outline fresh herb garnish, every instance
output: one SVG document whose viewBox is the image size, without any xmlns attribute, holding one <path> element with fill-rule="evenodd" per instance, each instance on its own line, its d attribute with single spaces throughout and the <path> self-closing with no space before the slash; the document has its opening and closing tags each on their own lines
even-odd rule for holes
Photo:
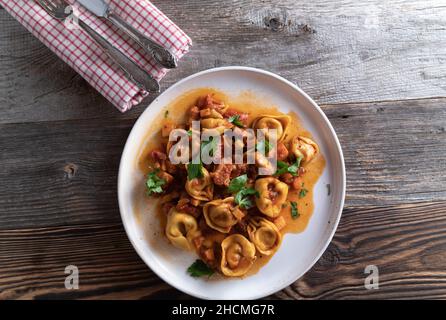
<svg viewBox="0 0 446 320">
<path fill-rule="evenodd" d="M 247 174 L 245 174 L 231 180 L 228 189 L 228 191 L 232 193 L 235 193 L 241 190 L 246 184 L 248 180 L 248 178 Z"/>
<path fill-rule="evenodd" d="M 241 209 L 249 209 L 253 207 L 254 205 L 250 198 L 251 195 L 256 195 L 254 196 L 259 197 L 259 195 L 258 191 L 252 188 L 248 188 L 244 187 L 236 194 L 235 199 L 235 203 L 239 205 Z"/>
<path fill-rule="evenodd" d="M 298 157 L 293 165 L 288 165 L 287 163 L 280 161 L 277 162 L 277 165 L 278 169 L 274 175 L 278 176 L 288 172 L 289 174 L 290 172 L 293 176 L 297 176 L 298 170 L 300 166 L 301 160 L 302 162 L 303 157 Z"/>
<path fill-rule="evenodd" d="M 155 193 L 162 193 L 163 191 L 162 187 L 166 182 L 165 180 L 157 176 L 159 170 L 155 170 L 147 175 L 146 185 L 147 195 L 151 195 Z"/>
<path fill-rule="evenodd" d="M 303 188 L 302 188 L 299 193 L 299 198 L 301 198 L 305 197 L 308 192 L 308 190 Z"/>
<path fill-rule="evenodd" d="M 214 274 L 214 271 L 206 264 L 201 260 L 197 259 L 192 265 L 188 267 L 187 272 L 193 277 L 210 276 Z"/>
<path fill-rule="evenodd" d="M 267 140 L 264 139 L 256 143 L 256 150 L 262 153 L 263 154 L 269 154 L 269 152 L 273 149 L 273 145 Z"/>
<path fill-rule="evenodd" d="M 291 216 L 293 219 L 297 219 L 300 215 L 298 211 L 297 203 L 292 201 L 290 202 L 291 206 Z"/>
<path fill-rule="evenodd" d="M 167 118 L 169 114 L 169 110 L 166 110 L 164 114 L 164 118 Z"/>
<path fill-rule="evenodd" d="M 248 176 L 245 174 L 233 179 L 232 179 L 228 187 L 228 191 L 236 194 L 234 200 L 236 204 L 240 206 L 240 208 L 245 209 L 253 208 L 254 204 L 250 198 L 250 196 L 254 195 L 259 198 L 259 193 L 254 188 L 250 188 L 245 186 L 248 180 Z"/>
<path fill-rule="evenodd" d="M 188 136 L 191 137 L 192 135 L 192 131 L 190 128 L 187 132 Z"/>
<path fill-rule="evenodd" d="M 234 115 L 230 117 L 229 116 L 228 121 L 231 123 L 237 126 L 238 127 L 244 128 L 244 124 L 240 121 L 240 115 Z"/>
<path fill-rule="evenodd" d="M 203 176 L 203 167 L 201 161 L 198 163 L 190 163 L 187 165 L 188 179 L 189 180 L 191 180 L 197 178 L 202 178 Z"/>
</svg>

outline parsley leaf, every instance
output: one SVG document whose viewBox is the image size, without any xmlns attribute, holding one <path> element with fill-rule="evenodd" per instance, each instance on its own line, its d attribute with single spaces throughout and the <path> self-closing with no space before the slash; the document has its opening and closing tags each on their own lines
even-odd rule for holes
<svg viewBox="0 0 446 320">
<path fill-rule="evenodd" d="M 256 143 L 256 147 L 257 151 L 258 151 L 266 155 L 273 149 L 273 145 L 267 140 L 264 139 Z"/>
<path fill-rule="evenodd" d="M 191 137 L 192 137 L 192 131 L 190 128 L 187 132 L 188 136 Z"/>
<path fill-rule="evenodd" d="M 288 172 L 295 176 L 297 175 L 300 164 L 303 158 L 304 157 L 298 157 L 295 162 L 294 164 L 287 166 L 289 165 L 284 162 L 280 161 L 277 162 L 277 165 L 278 169 L 274 175 L 278 176 Z"/>
<path fill-rule="evenodd" d="M 206 264 L 201 260 L 197 259 L 187 270 L 188 273 L 193 277 L 210 276 L 215 273 L 213 269 L 212 269 Z"/>
<path fill-rule="evenodd" d="M 237 126 L 238 127 L 244 128 L 244 124 L 240 121 L 240 115 L 234 115 L 230 117 L 229 116 L 228 121 L 231 123 Z"/>
<path fill-rule="evenodd" d="M 203 169 L 201 161 L 198 163 L 190 163 L 187 165 L 188 179 L 189 180 L 191 180 L 197 178 L 202 178 L 203 176 Z"/>
<path fill-rule="evenodd" d="M 297 219 L 300 215 L 298 211 L 297 203 L 292 201 L 290 202 L 291 206 L 291 216 L 293 219 Z"/>
<path fill-rule="evenodd" d="M 239 191 L 244 187 L 248 180 L 247 174 L 245 174 L 231 180 L 228 189 L 229 192 L 234 193 Z"/>
<path fill-rule="evenodd" d="M 166 182 L 165 180 L 158 177 L 157 174 L 160 170 L 155 170 L 147 175 L 146 186 L 146 190 L 148 195 L 151 195 L 155 193 L 162 193 L 163 191 L 162 187 Z"/>
<path fill-rule="evenodd" d="M 235 203 L 239 205 L 241 209 L 249 209 L 253 207 L 254 205 L 249 196 L 254 195 L 259 198 L 259 194 L 258 191 L 252 188 L 248 188 L 244 187 L 236 194 L 235 199 Z"/>
<path fill-rule="evenodd" d="M 299 198 L 301 198 L 305 197 L 308 192 L 308 190 L 303 188 L 302 188 L 299 193 Z"/>
</svg>

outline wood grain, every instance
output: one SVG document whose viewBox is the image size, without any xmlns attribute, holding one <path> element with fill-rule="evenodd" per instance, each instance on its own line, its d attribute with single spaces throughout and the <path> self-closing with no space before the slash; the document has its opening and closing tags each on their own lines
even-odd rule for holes
<svg viewBox="0 0 446 320">
<path fill-rule="evenodd" d="M 291 286 L 268 298 L 293 299 L 355 299 L 442 298 L 446 298 L 446 202 L 433 203 L 420 203 L 387 207 L 345 209 L 338 230 L 331 244 L 320 260 L 306 275 Z M 84 225 L 0 231 L 0 299 L 113 299 L 136 299 L 191 298 L 174 289 L 155 276 L 136 255 L 120 224 L 102 223 L 98 225 Z M 372 264 L 379 268 L 379 290 L 368 290 L 364 288 L 365 267 Z M 79 270 L 79 290 L 66 290 L 64 286 L 65 275 L 64 270 L 67 265 L 76 265 Z"/>
<path fill-rule="evenodd" d="M 446 299 L 446 203 L 440 203 L 421 203 L 391 207 L 359 208 L 344 210 L 340 225 L 332 242 L 323 256 L 310 272 L 291 286 L 276 295 L 277 298 L 318 299 L 407 299 L 411 298 L 424 299 Z M 366 290 L 364 284 L 365 279 L 368 275 L 363 272 L 368 265 L 376 265 L 379 271 L 379 289 Z"/>
<path fill-rule="evenodd" d="M 312 270 L 291 286 L 268 298 L 273 299 L 369 299 L 446 298 L 446 45 L 446 6 L 443 0 L 397 0 L 385 3 L 381 1 L 321 0 L 306 1 L 284 0 L 198 1 L 152 0 L 195 40 L 193 50 L 181 61 L 180 68 L 169 73 L 162 83 L 163 90 L 186 76 L 207 68 L 230 65 L 244 65 L 262 68 L 275 72 L 296 83 L 320 104 L 334 126 L 343 147 L 347 170 L 347 194 L 345 210 L 333 242 Z M 191 298 L 164 283 L 147 268 L 130 245 L 121 224 L 116 195 L 117 172 L 122 149 L 135 120 L 154 96 L 148 98 L 142 105 L 122 115 L 72 70 L 14 20 L 0 7 L 0 167 L 0 299 L 136 299 Z M 80 290 L 66 290 L 64 286 L 66 265 L 77 265 L 80 271 Z M 364 285 L 366 265 L 377 265 L 380 273 L 379 290 L 366 290 Z"/>
<path fill-rule="evenodd" d="M 164 0 L 154 2 L 192 37 L 194 44 L 192 51 L 181 61 L 180 68 L 171 72 L 163 81 L 162 87 L 166 88 L 180 79 L 201 70 L 219 66 L 242 65 L 257 67 L 273 71 L 298 84 L 319 103 L 324 104 L 377 101 L 446 96 L 446 47 L 441 44 L 446 42 L 446 7 L 442 0 L 400 0 L 387 3 L 377 0 L 362 2 L 342 0 L 328 2 L 323 0 L 307 1 L 283 0 L 279 1 L 245 0 L 236 2 L 211 0 L 207 1 L 186 1 Z M 0 110 L 2 114 L 0 122 L 13 122 L 114 117 L 116 112 L 106 100 L 96 93 L 86 83 L 7 14 L 4 10 L 0 10 L 0 73 L 4 75 L 0 79 Z M 136 117 L 143 108 L 139 107 L 124 117 Z"/>
</svg>

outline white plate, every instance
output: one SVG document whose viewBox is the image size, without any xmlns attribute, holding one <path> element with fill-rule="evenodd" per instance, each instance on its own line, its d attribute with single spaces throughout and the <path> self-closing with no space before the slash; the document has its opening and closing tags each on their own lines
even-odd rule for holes
<svg viewBox="0 0 446 320">
<path fill-rule="evenodd" d="M 338 139 L 328 119 L 316 103 L 294 84 L 272 73 L 258 69 L 243 67 L 223 67 L 200 72 L 175 84 L 158 97 L 143 113 L 134 126 L 127 141 L 122 157 L 119 170 L 118 187 L 119 205 L 124 226 L 130 240 L 138 254 L 151 269 L 167 283 L 192 296 L 208 299 L 256 299 L 272 294 L 288 286 L 307 272 L 317 261 L 330 243 L 340 219 L 344 201 L 346 184 L 344 160 Z M 322 175 L 316 185 L 314 191 L 315 210 L 306 229 L 302 233 L 286 235 L 280 248 L 270 261 L 255 275 L 242 279 L 196 279 L 187 275 L 186 268 L 197 258 L 194 254 L 181 251 L 170 245 L 162 236 L 158 221 L 149 206 L 139 220 L 135 215 L 134 208 L 140 205 L 135 194 L 140 192 L 144 179 L 136 164 L 138 155 L 152 121 L 168 103 L 187 91 L 204 87 L 212 87 L 230 94 L 248 90 L 267 97 L 283 112 L 294 111 L 300 118 L 305 128 L 313 135 L 326 159 L 326 166 Z M 328 197 L 327 188 L 328 183 L 331 187 L 331 193 Z"/>
</svg>

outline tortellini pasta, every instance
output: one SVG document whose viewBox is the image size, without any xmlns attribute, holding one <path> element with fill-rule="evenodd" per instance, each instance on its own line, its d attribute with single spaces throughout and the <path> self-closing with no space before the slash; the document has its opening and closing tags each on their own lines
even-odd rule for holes
<svg viewBox="0 0 446 320">
<path fill-rule="evenodd" d="M 290 116 L 286 115 L 279 116 L 267 115 L 263 115 L 254 120 L 252 127 L 255 129 L 277 129 L 277 141 L 282 141 L 286 137 L 286 133 L 291 120 Z M 266 131 L 265 136 L 268 140 L 270 137 Z"/>
<path fill-rule="evenodd" d="M 297 158 L 302 156 L 301 165 L 305 165 L 309 163 L 316 157 L 319 152 L 319 147 L 314 141 L 309 138 L 300 136 L 295 136 L 291 142 L 291 151 Z"/>
<path fill-rule="evenodd" d="M 234 277 L 242 276 L 246 274 L 252 266 L 256 258 L 256 249 L 253 243 L 252 243 L 246 238 L 240 234 L 234 234 L 227 237 L 222 241 L 221 246 L 222 255 L 221 260 L 220 268 L 222 273 L 227 276 Z"/>
<path fill-rule="evenodd" d="M 264 218 L 258 217 L 254 217 L 249 220 L 247 230 L 250 239 L 260 253 L 264 255 L 271 255 L 277 250 L 280 245 L 282 237 L 280 232 L 276 225 L 272 222 Z"/>
<path fill-rule="evenodd" d="M 191 180 L 187 180 L 186 185 L 185 183 L 185 188 L 187 192 L 192 198 L 203 201 L 211 201 L 213 198 L 213 192 L 214 186 L 210 175 L 208 171 L 204 168 L 202 168 L 203 177 L 199 178 L 195 178 Z"/>
<path fill-rule="evenodd" d="M 195 237 L 200 236 L 200 232 L 198 229 L 198 225 L 196 219 L 192 216 L 185 213 L 179 212 L 173 207 L 168 214 L 166 228 L 165 232 L 167 237 L 172 244 L 176 247 L 186 250 L 193 250 L 192 241 Z"/>
<path fill-rule="evenodd" d="M 216 200 L 206 203 L 203 208 L 203 212 L 207 225 L 213 229 L 218 231 L 222 233 L 228 233 L 234 225 L 244 217 L 244 213 L 234 204 L 234 198 L 230 196 L 229 198 Z"/>
<path fill-rule="evenodd" d="M 282 206 L 285 202 L 287 198 L 288 194 L 288 185 L 273 177 L 267 177 L 256 180 L 255 184 L 255 188 L 258 192 L 260 196 L 256 198 L 256 204 L 259 210 L 264 214 L 269 217 L 273 218 L 277 217 L 280 213 Z"/>
</svg>

